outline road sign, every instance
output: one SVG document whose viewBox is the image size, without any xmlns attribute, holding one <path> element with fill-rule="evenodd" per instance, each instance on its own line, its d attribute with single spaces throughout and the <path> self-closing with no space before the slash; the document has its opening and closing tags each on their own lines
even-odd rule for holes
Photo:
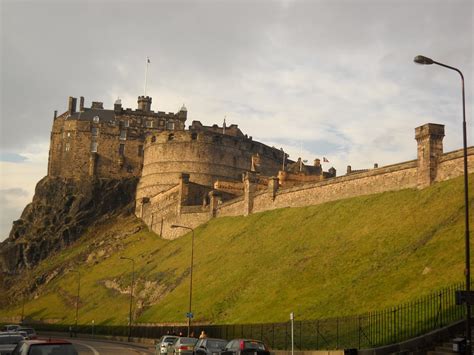
<svg viewBox="0 0 474 355">
<path fill-rule="evenodd" d="M 187 312 L 186 314 L 186 318 L 193 318 L 193 313 L 191 312 Z"/>
</svg>

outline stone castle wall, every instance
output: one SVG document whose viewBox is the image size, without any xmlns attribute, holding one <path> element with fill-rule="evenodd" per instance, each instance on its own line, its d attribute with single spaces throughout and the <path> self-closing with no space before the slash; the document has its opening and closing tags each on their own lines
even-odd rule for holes
<svg viewBox="0 0 474 355">
<path fill-rule="evenodd" d="M 137 190 L 137 200 L 155 195 L 170 188 L 176 184 L 182 173 L 190 174 L 194 183 L 212 187 L 216 180 L 226 180 L 241 181 L 243 173 L 252 169 L 252 156 L 258 154 L 258 170 L 264 175 L 273 175 L 277 174 L 283 154 L 280 150 L 269 147 L 263 144 L 244 137 L 239 137 L 204 131 L 190 131 L 175 132 L 170 134 L 165 132 L 147 137 L 145 144 L 143 172 Z"/>
<path fill-rule="evenodd" d="M 247 215 L 251 213 L 256 213 L 278 208 L 309 206 L 352 197 L 411 188 L 423 188 L 437 182 L 454 178 L 463 175 L 463 151 L 459 150 L 443 154 L 441 138 L 445 130 L 438 125 L 427 124 L 423 129 L 417 129 L 416 134 L 418 139 L 420 132 L 428 136 L 418 140 L 418 159 L 406 162 L 350 174 L 317 182 L 312 182 L 289 187 L 279 186 L 277 177 L 267 178 L 268 184 L 266 190 L 260 190 L 258 173 L 246 172 L 242 185 L 243 189 L 242 195 L 226 201 L 219 191 L 209 191 L 209 206 L 182 206 L 183 197 L 189 189 L 187 186 L 193 178 L 192 174 L 181 179 L 179 184 L 174 186 L 170 191 L 174 191 L 176 205 L 172 209 L 177 212 L 162 218 L 164 227 L 160 231 L 163 238 L 175 238 L 188 232 L 184 229 L 171 229 L 170 224 L 179 224 L 194 228 L 216 217 Z M 468 173 L 474 173 L 474 147 L 469 147 L 468 152 Z M 154 212 L 164 216 L 166 211 L 158 208 Z M 168 193 L 164 192 L 155 196 L 157 201 Z M 152 228 L 156 233 L 158 228 Z"/>
</svg>

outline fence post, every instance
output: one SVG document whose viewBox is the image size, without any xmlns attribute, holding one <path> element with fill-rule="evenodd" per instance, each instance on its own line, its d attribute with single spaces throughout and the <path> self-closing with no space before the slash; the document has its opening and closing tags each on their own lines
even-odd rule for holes
<svg viewBox="0 0 474 355">
<path fill-rule="evenodd" d="M 358 349 L 361 349 L 361 317 L 359 314 L 358 319 Z"/>
<path fill-rule="evenodd" d="M 317 320 L 316 323 L 316 330 L 317 328 L 316 335 L 316 349 L 319 349 L 319 320 Z"/>
<path fill-rule="evenodd" d="M 274 350 L 275 346 L 275 323 L 272 323 L 272 347 Z"/>
</svg>

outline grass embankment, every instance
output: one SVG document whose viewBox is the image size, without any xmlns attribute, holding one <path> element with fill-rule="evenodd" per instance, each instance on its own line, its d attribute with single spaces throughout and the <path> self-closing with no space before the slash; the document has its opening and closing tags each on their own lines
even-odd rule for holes
<svg viewBox="0 0 474 355">
<path fill-rule="evenodd" d="M 464 258 L 463 184 L 461 179 L 454 179 L 420 191 L 411 189 L 343 200 L 310 207 L 281 209 L 244 217 L 218 218 L 196 229 L 193 283 L 193 309 L 196 322 L 229 323 L 286 321 L 291 310 L 301 319 L 350 315 L 381 309 L 414 299 L 435 289 L 463 280 Z M 145 229 L 122 238 L 112 236 L 142 225 L 136 218 L 128 217 L 107 224 L 87 233 L 76 245 L 43 262 L 33 274 L 37 276 L 67 264 L 41 291 L 39 297 L 26 303 L 25 315 L 35 319 L 56 319 L 63 323 L 73 323 L 77 275 L 66 270 L 74 268 L 81 272 L 81 295 L 79 323 L 127 324 L 129 295 L 126 291 L 131 279 L 131 262 L 119 258 L 124 256 L 136 259 L 138 307 L 144 304 L 135 321 L 143 323 L 184 322 L 189 300 L 189 270 L 191 247 L 191 233 L 175 241 L 164 240 Z M 0 312 L 8 316 L 21 314 L 21 305 Z M 122 292 L 105 285 L 105 280 L 113 280 Z M 108 246 L 110 252 L 100 252 Z"/>
</svg>

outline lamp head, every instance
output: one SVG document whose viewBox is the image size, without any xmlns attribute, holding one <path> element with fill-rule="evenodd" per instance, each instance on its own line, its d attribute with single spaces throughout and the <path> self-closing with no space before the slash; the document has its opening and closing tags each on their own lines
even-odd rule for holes
<svg viewBox="0 0 474 355">
<path fill-rule="evenodd" d="M 430 58 L 420 55 L 419 55 L 414 58 L 414 62 L 418 64 L 426 65 L 430 65 L 434 63 L 434 61 Z"/>
</svg>

